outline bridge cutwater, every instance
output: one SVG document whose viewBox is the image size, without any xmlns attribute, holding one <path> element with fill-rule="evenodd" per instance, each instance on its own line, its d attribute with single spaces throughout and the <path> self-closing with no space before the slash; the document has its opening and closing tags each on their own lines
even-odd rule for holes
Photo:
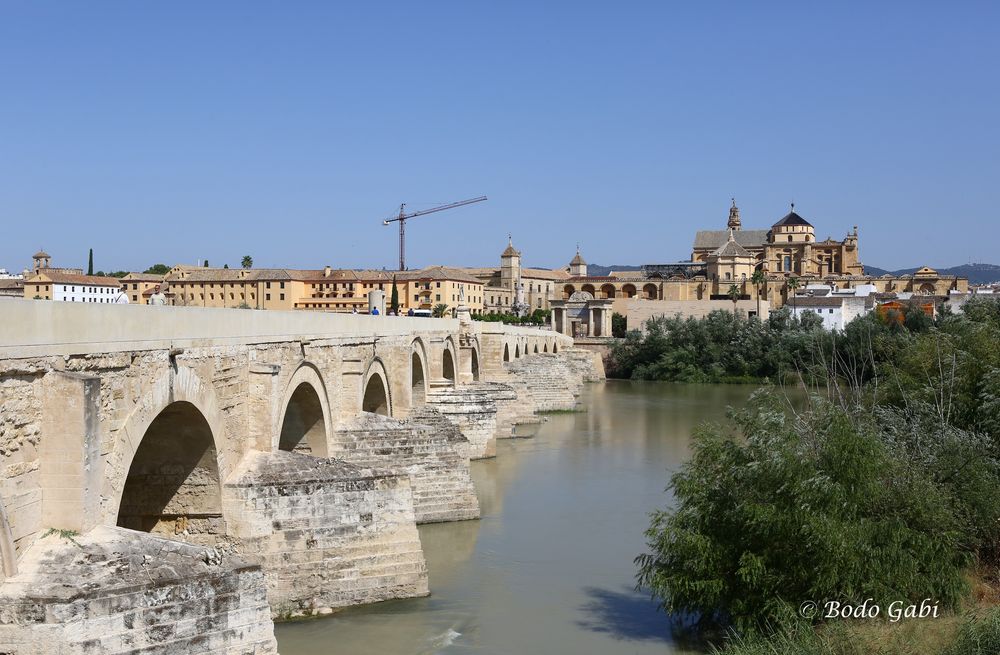
<svg viewBox="0 0 1000 655">
<path fill-rule="evenodd" d="M 600 358 L 549 330 L 458 320 L 246 310 L 83 304 L 9 300 L 0 309 L 0 653 L 276 653 L 273 620 L 327 614 L 339 607 L 429 594 L 430 590 L 417 523 L 477 519 L 480 513 L 470 474 L 469 460 L 495 456 L 495 439 L 512 437 L 517 424 L 538 421 L 537 412 L 573 408 L 583 382 L 604 377 Z"/>
</svg>

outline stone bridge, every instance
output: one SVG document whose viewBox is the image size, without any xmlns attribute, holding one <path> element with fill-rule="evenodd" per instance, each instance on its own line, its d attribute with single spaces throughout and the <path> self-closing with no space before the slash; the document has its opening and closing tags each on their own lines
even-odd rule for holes
<svg viewBox="0 0 1000 655">
<path fill-rule="evenodd" d="M 479 510 L 469 470 L 470 459 L 495 456 L 496 439 L 514 436 L 516 424 L 535 421 L 537 412 L 573 408 L 582 382 L 604 376 L 600 360 L 561 335 L 545 330 L 455 320 L 292 312 L 7 301 L 0 309 L 0 653 L 275 652 L 271 620 L 332 612 L 334 608 L 430 593 L 417 523 L 477 519 Z"/>
</svg>

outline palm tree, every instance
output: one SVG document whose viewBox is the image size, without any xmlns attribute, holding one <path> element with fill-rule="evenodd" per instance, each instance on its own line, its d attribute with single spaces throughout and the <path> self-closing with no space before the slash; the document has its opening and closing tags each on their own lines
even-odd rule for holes
<svg viewBox="0 0 1000 655">
<path fill-rule="evenodd" d="M 796 306 L 795 303 L 795 290 L 800 286 L 798 278 L 792 277 L 787 280 L 787 287 L 791 296 L 793 312 L 793 316 L 795 313 Z"/>
<path fill-rule="evenodd" d="M 243 269 L 248 269 L 252 268 L 253 264 L 253 259 L 250 255 L 246 255 L 242 257 L 241 265 Z"/>
<path fill-rule="evenodd" d="M 759 321 L 761 318 L 760 304 L 761 286 L 766 282 L 766 277 L 763 271 L 759 268 L 755 270 L 750 279 L 756 290 L 757 310 L 757 317 Z"/>
<path fill-rule="evenodd" d="M 440 303 L 433 306 L 432 313 L 434 317 L 440 318 L 444 317 L 448 309 L 448 305 L 444 303 Z"/>
<path fill-rule="evenodd" d="M 733 283 L 730 287 L 727 293 L 734 305 L 734 316 L 738 316 L 737 309 L 737 303 L 741 296 L 742 292 L 739 286 Z"/>
</svg>

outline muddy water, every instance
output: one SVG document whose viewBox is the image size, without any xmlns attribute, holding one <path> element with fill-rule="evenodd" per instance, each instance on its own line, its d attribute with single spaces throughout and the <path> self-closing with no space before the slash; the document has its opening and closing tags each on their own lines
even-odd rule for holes
<svg viewBox="0 0 1000 655">
<path fill-rule="evenodd" d="M 276 627 L 281 655 L 398 654 L 658 654 L 691 652 L 673 639 L 667 621 L 645 594 L 634 592 L 634 557 L 643 550 L 648 512 L 669 502 L 663 491 L 670 472 L 688 457 L 692 428 L 705 421 L 724 421 L 726 406 L 743 404 L 753 388 L 733 385 L 682 385 L 612 381 L 588 386 L 581 401 L 586 412 L 550 415 L 533 438 L 499 442 L 497 458 L 473 463 L 473 474 L 482 510 L 482 520 L 421 526 L 420 533 L 428 564 L 432 596 L 349 609 L 328 618 Z"/>
</svg>

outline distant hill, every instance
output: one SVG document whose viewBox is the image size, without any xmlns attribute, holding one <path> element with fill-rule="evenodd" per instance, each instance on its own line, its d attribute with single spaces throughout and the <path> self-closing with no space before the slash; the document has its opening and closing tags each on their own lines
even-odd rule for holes
<svg viewBox="0 0 1000 655">
<path fill-rule="evenodd" d="M 612 270 L 617 271 L 634 271 L 641 270 L 641 266 L 629 265 L 615 265 L 605 266 L 594 264 L 587 264 L 587 271 L 588 275 L 597 276 L 608 276 Z"/>
<path fill-rule="evenodd" d="M 966 264 L 949 268 L 935 268 L 941 275 L 955 275 L 968 278 L 971 284 L 986 284 L 1000 282 L 1000 266 L 992 264 L 974 263 L 976 264 Z M 588 264 L 588 274 L 596 276 L 606 276 L 612 271 L 630 271 L 641 270 L 641 266 L 631 265 L 614 265 L 606 266 L 594 264 Z M 918 268 L 910 268 L 891 271 L 873 266 L 865 265 L 866 275 L 879 276 L 886 274 L 899 275 L 913 274 Z"/>
<path fill-rule="evenodd" d="M 966 264 L 949 268 L 934 268 L 937 272 L 943 275 L 955 275 L 968 278 L 971 284 L 984 284 L 1000 282 L 1000 265 L 976 263 L 974 264 Z M 910 268 L 891 271 L 872 266 L 865 265 L 866 275 L 879 276 L 886 274 L 899 275 L 906 275 L 913 274 L 918 268 Z"/>
</svg>

